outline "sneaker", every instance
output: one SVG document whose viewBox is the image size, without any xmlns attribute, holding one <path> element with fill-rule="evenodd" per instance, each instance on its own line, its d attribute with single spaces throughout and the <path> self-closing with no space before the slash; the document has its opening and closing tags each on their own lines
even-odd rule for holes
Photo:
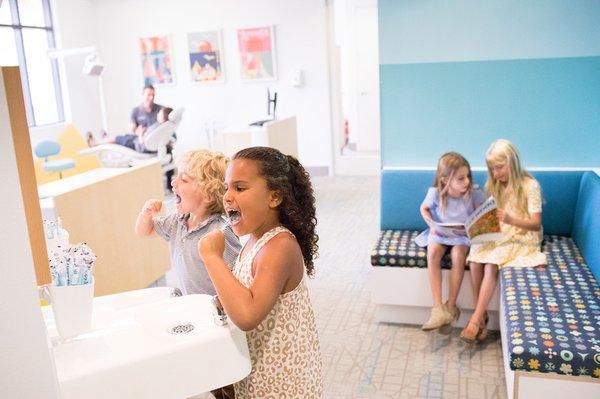
<svg viewBox="0 0 600 399">
<path fill-rule="evenodd" d="M 437 329 L 452 322 L 453 320 L 453 316 L 446 308 L 444 304 L 442 305 L 432 307 L 431 313 L 429 318 L 425 324 L 423 324 L 422 329 L 424 331 L 429 331 Z"/>
</svg>

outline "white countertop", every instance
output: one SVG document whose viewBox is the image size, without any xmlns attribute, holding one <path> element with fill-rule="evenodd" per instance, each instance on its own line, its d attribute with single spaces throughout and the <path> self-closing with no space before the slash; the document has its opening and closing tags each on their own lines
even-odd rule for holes
<svg viewBox="0 0 600 399">
<path fill-rule="evenodd" d="M 73 190 L 91 185 L 118 175 L 128 173 L 134 170 L 145 167 L 154 163 L 158 163 L 158 161 L 154 159 L 146 161 L 142 161 L 138 164 L 132 167 L 126 168 L 97 168 L 58 180 L 43 184 L 38 186 L 38 195 L 40 199 L 48 198 L 60 195 Z"/>
<path fill-rule="evenodd" d="M 95 298 L 91 331 L 66 342 L 61 342 L 56 330 L 51 306 L 43 307 L 43 313 L 52 347 L 62 399 L 136 398 L 179 399 L 202 393 L 240 380 L 249 374 L 251 368 L 245 334 L 230 322 L 224 326 L 218 326 L 213 321 L 213 310 L 210 295 L 191 295 L 180 297 L 169 297 L 170 288 L 152 288 Z M 174 334 L 170 331 L 173 326 L 193 324 L 193 331 L 183 334 Z"/>
</svg>

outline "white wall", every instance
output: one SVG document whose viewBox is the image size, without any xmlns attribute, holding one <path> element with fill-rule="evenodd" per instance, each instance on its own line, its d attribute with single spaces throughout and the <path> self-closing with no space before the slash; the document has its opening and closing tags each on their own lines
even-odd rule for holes
<svg viewBox="0 0 600 399">
<path fill-rule="evenodd" d="M 0 71 L 0 179 L 4 182 L 12 182 L 3 186 L 0 204 L 4 228 L 0 230 L 0 249 L 2 256 L 0 267 L 2 286 L 0 293 L 0 378 L 0 397 L 32 399 L 43 398 L 58 398 L 58 390 L 56 376 L 38 300 L 32 256 L 30 248 L 15 156 L 2 75 Z"/>
<path fill-rule="evenodd" d="M 108 126 L 112 134 L 127 130 L 130 109 L 141 102 L 142 73 L 137 41 L 139 37 L 160 34 L 171 35 L 176 83 L 172 85 L 157 86 L 157 103 L 186 108 L 186 113 L 178 132 L 178 151 L 207 145 L 204 133 L 205 122 L 215 121 L 217 126 L 243 125 L 263 117 L 266 112 L 266 87 L 278 91 L 278 116 L 298 115 L 299 159 L 307 166 L 329 166 L 331 161 L 331 133 L 326 36 L 325 0 L 261 0 L 250 2 L 242 0 L 209 1 L 113 0 L 92 1 L 86 0 L 75 7 L 76 0 L 56 0 L 62 41 L 69 46 L 89 45 L 89 34 L 93 31 L 94 41 L 106 66 L 104 82 L 108 113 Z M 260 83 L 241 83 L 239 76 L 236 28 L 274 25 L 278 77 L 276 81 Z M 190 82 L 187 49 L 187 32 L 222 29 L 226 83 L 200 85 Z M 97 89 L 79 82 L 69 90 L 73 104 L 82 101 L 82 110 L 73 109 L 73 117 L 80 112 L 90 121 L 97 124 L 94 131 L 100 127 L 100 111 L 94 104 L 83 104 L 84 98 L 78 93 L 81 89 L 88 96 L 96 98 Z M 305 85 L 297 88 L 291 86 L 291 74 L 298 69 L 304 70 Z M 69 82 L 79 70 L 68 71 Z M 89 114 L 89 109 L 98 111 L 94 120 Z M 89 126 L 90 122 L 82 121 L 77 126 Z"/>
</svg>

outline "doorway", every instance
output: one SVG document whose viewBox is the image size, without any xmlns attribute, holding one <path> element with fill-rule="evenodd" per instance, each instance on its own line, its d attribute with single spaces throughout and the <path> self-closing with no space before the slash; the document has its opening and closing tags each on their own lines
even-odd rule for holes
<svg viewBox="0 0 600 399">
<path fill-rule="evenodd" d="M 328 15 L 330 50 L 330 71 L 332 86 L 332 111 L 334 141 L 334 174 L 339 175 L 371 175 L 378 174 L 380 169 L 380 116 L 379 93 L 378 15 L 377 0 L 331 0 Z"/>
</svg>

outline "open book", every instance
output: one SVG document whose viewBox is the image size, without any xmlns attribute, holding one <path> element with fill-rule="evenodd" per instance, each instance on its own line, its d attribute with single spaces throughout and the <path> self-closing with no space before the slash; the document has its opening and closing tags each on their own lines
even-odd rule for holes
<svg viewBox="0 0 600 399">
<path fill-rule="evenodd" d="M 465 222 L 465 228 L 471 243 L 478 243 L 498 240 L 503 237 L 497 213 L 497 203 L 494 197 L 490 197 L 482 204 L 469 216 Z"/>
<path fill-rule="evenodd" d="M 502 236 L 500 224 L 497 214 L 497 202 L 493 197 L 489 197 L 486 201 L 479 206 L 467 219 L 464 223 L 447 223 L 429 222 L 430 227 L 435 230 L 436 235 L 448 238 L 468 237 L 471 243 L 478 243 L 499 240 Z M 420 246 L 427 246 L 426 237 L 419 236 L 415 241 Z"/>
</svg>

